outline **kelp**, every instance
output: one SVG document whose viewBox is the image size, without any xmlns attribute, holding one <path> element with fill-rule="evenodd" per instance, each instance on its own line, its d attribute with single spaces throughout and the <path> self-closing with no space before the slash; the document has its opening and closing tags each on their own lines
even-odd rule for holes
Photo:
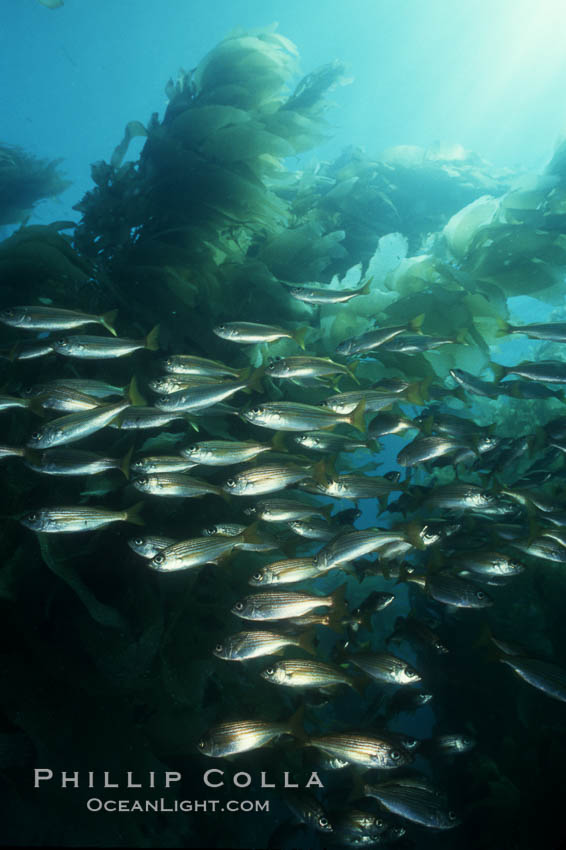
<svg viewBox="0 0 566 850">
<path fill-rule="evenodd" d="M 59 170 L 60 160 L 51 161 L 39 159 L 25 151 L 21 147 L 0 144 L 0 225 L 11 224 L 23 221 L 28 217 L 38 202 L 57 195 L 64 191 L 71 185 L 70 181 L 65 180 Z"/>
</svg>

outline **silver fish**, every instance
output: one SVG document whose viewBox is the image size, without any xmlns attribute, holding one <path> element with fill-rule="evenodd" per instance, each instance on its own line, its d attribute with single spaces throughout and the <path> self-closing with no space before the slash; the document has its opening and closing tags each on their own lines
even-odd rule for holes
<svg viewBox="0 0 566 850">
<path fill-rule="evenodd" d="M 422 676 L 408 662 L 389 653 L 380 652 L 369 655 L 348 656 L 348 660 L 377 681 L 389 684 L 407 685 L 422 681 Z"/>
<path fill-rule="evenodd" d="M 337 290 L 307 287 L 291 287 L 289 291 L 290 295 L 294 298 L 305 303 L 317 305 L 336 304 L 345 303 L 360 295 L 366 295 L 370 293 L 371 278 L 359 288 L 354 290 Z"/>
<path fill-rule="evenodd" d="M 350 733 L 345 733 L 306 738 L 305 745 L 315 747 L 328 754 L 368 768 L 390 769 L 409 765 L 413 760 L 413 756 L 408 752 L 388 739 L 380 737 L 372 737 Z"/>
<path fill-rule="evenodd" d="M 213 654 L 224 660 L 240 661 L 277 654 L 285 647 L 290 646 L 302 648 L 314 655 L 315 651 L 311 632 L 306 632 L 299 636 L 283 635 L 261 630 L 243 631 L 229 637 L 216 645 Z"/>
<path fill-rule="evenodd" d="M 152 495 L 191 498 L 211 494 L 219 495 L 225 498 L 223 491 L 217 486 L 182 473 L 157 473 L 145 475 L 133 481 L 133 486 L 138 490 Z"/>
<path fill-rule="evenodd" d="M 117 309 L 101 315 L 88 314 L 77 311 L 40 305 L 42 306 L 19 306 L 7 308 L 0 312 L 0 322 L 13 327 L 44 331 L 72 329 L 89 324 L 100 324 L 116 336 L 116 332 L 113 325 L 117 315 Z"/>
<path fill-rule="evenodd" d="M 309 327 L 296 328 L 293 332 L 277 326 L 247 322 L 232 322 L 223 324 L 213 328 L 213 332 L 222 339 L 243 344 L 254 344 L 270 342 L 283 338 L 294 339 L 301 348 L 305 347 L 304 341 Z"/>
<path fill-rule="evenodd" d="M 181 450 L 183 456 L 199 464 L 214 466 L 223 466 L 245 462 L 253 459 L 260 454 L 271 450 L 272 446 L 256 442 L 247 442 L 215 440 L 216 441 L 203 441 Z"/>
<path fill-rule="evenodd" d="M 128 540 L 128 544 L 135 553 L 146 559 L 151 559 L 162 550 L 175 545 L 177 541 L 175 539 L 161 536 L 132 537 Z"/>
<path fill-rule="evenodd" d="M 338 611 L 343 605 L 343 599 L 346 585 L 343 585 L 332 594 L 328 596 L 315 596 L 311 594 L 287 591 L 268 591 L 262 594 L 251 595 L 233 605 L 231 611 L 242 619 L 255 620 L 273 620 L 294 618 L 299 617 L 321 607 L 332 608 Z"/>
<path fill-rule="evenodd" d="M 127 510 L 117 511 L 91 507 L 63 507 L 45 508 L 30 512 L 20 520 L 23 525 L 35 531 L 45 533 L 71 533 L 95 530 L 106 526 L 114 522 L 121 521 L 143 525 L 143 521 L 138 515 L 144 503 L 138 503 Z"/>
<path fill-rule="evenodd" d="M 440 829 L 449 829 L 461 824 L 458 816 L 451 810 L 447 808 L 444 795 L 428 786 L 424 787 L 418 784 L 388 782 L 377 785 L 364 785 L 364 793 L 378 800 L 385 808 L 393 813 L 429 828 Z"/>
<path fill-rule="evenodd" d="M 278 491 L 309 476 L 310 469 L 292 464 L 277 464 L 273 463 L 246 469 L 236 474 L 225 482 L 223 489 L 227 493 L 240 496 L 260 495 Z"/>
<path fill-rule="evenodd" d="M 129 401 L 125 400 L 114 404 L 104 405 L 90 410 L 69 414 L 51 421 L 42 426 L 36 431 L 32 433 L 30 438 L 27 442 L 27 446 L 31 448 L 46 448 L 75 442 L 103 428 L 129 407 Z"/>
<path fill-rule="evenodd" d="M 159 326 L 157 326 L 142 340 L 122 339 L 115 337 L 99 337 L 83 335 L 79 335 L 55 339 L 52 344 L 52 348 L 60 355 L 73 358 L 98 360 L 103 359 L 111 359 L 128 355 L 140 349 L 147 349 L 155 352 L 159 347 L 158 338 Z"/>
<path fill-rule="evenodd" d="M 557 665 L 535 659 L 517 656 L 505 656 L 499 660 L 510 667 L 520 677 L 529 684 L 555 699 L 566 702 L 566 671 Z"/>
</svg>

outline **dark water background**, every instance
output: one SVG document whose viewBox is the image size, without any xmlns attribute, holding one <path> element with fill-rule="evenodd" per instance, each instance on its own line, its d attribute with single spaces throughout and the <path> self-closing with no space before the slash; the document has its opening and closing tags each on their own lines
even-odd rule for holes
<svg viewBox="0 0 566 850">
<path fill-rule="evenodd" d="M 265 794 L 256 784 L 261 770 L 280 783 L 285 770 L 302 780 L 317 765 L 312 753 L 285 743 L 219 763 L 228 777 L 242 769 L 255 777 L 251 789 L 208 792 L 202 785 L 202 772 L 218 763 L 197 753 L 195 742 L 213 724 L 232 717 L 287 719 L 302 700 L 260 680 L 264 658 L 242 668 L 211 657 L 219 636 L 239 629 L 229 607 L 244 593 L 252 565 L 270 560 L 238 554 L 225 566 L 163 576 L 148 570 L 125 545 L 131 531 L 120 524 L 90 535 L 49 536 L 42 543 L 12 519 L 35 505 L 71 504 L 90 498 L 121 509 L 139 496 L 116 475 L 67 480 L 37 475 L 14 458 L 2 461 L 1 681 L 0 747 L 2 844 L 45 846 L 228 847 L 327 847 L 326 838 L 291 821 L 283 790 Z M 348 146 L 362 146 L 373 159 L 387 146 L 456 143 L 517 174 L 541 172 L 562 129 L 566 61 L 560 36 L 566 14 L 557 3 L 470 2 L 456 9 L 449 2 L 248 3 L 70 1 L 53 12 L 32 1 L 6 0 L 0 47 L 4 83 L 2 143 L 15 144 L 44 159 L 58 158 L 72 185 L 60 196 L 37 205 L 29 225 L 82 217 L 73 207 L 92 186 L 90 164 L 110 157 L 128 121 L 165 113 L 164 84 L 180 67 L 190 69 L 235 26 L 259 27 L 278 19 L 280 32 L 298 45 L 303 74 L 337 58 L 344 61 L 355 82 L 331 93 L 330 139 L 286 163 L 293 170 L 318 159 L 331 164 Z M 485 623 L 544 658 L 565 666 L 563 601 L 566 588 L 562 565 L 539 561 L 514 583 L 494 590 L 495 606 L 488 611 L 455 612 L 429 603 L 417 589 L 379 579 L 348 580 L 348 602 L 353 609 L 374 589 L 395 591 L 396 601 L 374 623 L 373 649 L 381 648 L 397 617 L 412 609 L 421 616 L 434 615 L 451 655 L 439 660 L 404 645 L 402 655 L 426 672 L 426 684 L 435 694 L 434 708 L 393 718 L 388 728 L 427 738 L 435 732 L 466 731 L 478 741 L 473 753 L 459 758 L 416 762 L 444 788 L 465 822 L 444 834 L 412 826 L 398 847 L 444 850 L 560 850 L 564 837 L 562 806 L 566 735 L 564 706 L 520 682 L 477 643 Z M 119 306 L 119 335 L 138 338 L 160 321 L 162 353 L 136 352 L 135 373 L 144 381 L 157 375 L 160 356 L 185 350 L 246 366 L 245 356 L 211 334 L 213 323 L 234 318 L 280 323 L 290 320 L 279 295 L 240 280 L 229 296 L 219 288 L 202 289 L 194 304 L 183 303 L 147 269 L 139 275 L 114 245 L 113 210 L 103 204 L 86 210 L 75 244 L 88 263 L 97 264 L 96 224 L 104 238 L 103 274 L 54 279 L 42 269 L 3 267 L 1 307 L 49 296 L 61 305 L 97 312 Z M 164 799 L 270 799 L 270 814 L 95 814 L 85 811 L 87 772 L 158 777 L 167 769 L 184 777 Z M 203 500 L 147 499 L 152 531 L 182 539 L 219 520 L 243 521 L 238 509 L 207 495 Z M 309 708 L 307 729 L 369 727 L 382 710 L 382 689 L 371 684 L 364 698 L 340 691 L 328 706 Z M 448 218 L 482 191 L 444 204 L 432 227 L 418 222 L 437 204 L 437 186 L 417 183 L 398 227 L 376 224 L 375 238 L 413 225 L 409 255 L 420 253 L 420 237 L 443 226 Z M 512 429 L 517 400 L 502 399 L 491 412 L 507 437 L 532 432 L 561 409 L 529 401 Z M 58 367 L 44 359 L 2 364 L 6 393 L 56 376 Z M 103 377 L 124 386 L 132 375 L 132 362 L 128 359 L 65 364 L 66 376 Z M 506 301 L 515 321 L 543 321 L 561 304 L 511 294 Z M 352 791 L 354 773 L 325 772 L 323 802 L 331 818 Z M 534 356 L 541 344 L 520 337 L 492 344 L 491 355 L 506 365 Z M 80 789 L 32 788 L 34 767 L 81 773 Z M 132 444 L 132 433 L 105 430 L 89 438 L 88 449 L 121 457 Z M 27 411 L 3 413 L 1 443 L 21 445 L 34 420 Z M 205 427 L 211 437 L 249 437 L 247 424 L 209 420 Z M 384 438 L 378 475 L 399 468 L 395 459 L 406 439 Z M 329 263 L 319 278 L 322 284 L 372 255 L 365 251 Z M 376 502 L 361 499 L 359 529 L 376 523 Z M 184 425 L 166 426 L 170 447 L 187 438 Z M 332 592 L 344 579 L 332 575 L 317 582 L 317 592 Z M 486 422 L 483 401 L 468 397 L 467 409 Z M 145 140 L 134 139 L 126 159 L 136 161 Z M 320 632 L 322 650 L 330 649 L 336 638 Z M 352 468 L 367 464 L 367 453 L 349 459 Z M 154 431 L 135 435 L 136 452 Z M 209 479 L 220 484 L 226 475 L 214 469 Z M 1 233 L 7 238 L 18 225 L 10 222 Z M 298 282 L 316 278 L 296 269 Z M 428 474 L 418 472 L 413 482 L 426 483 Z M 19 335 L 5 330 L 6 346 Z"/>
</svg>

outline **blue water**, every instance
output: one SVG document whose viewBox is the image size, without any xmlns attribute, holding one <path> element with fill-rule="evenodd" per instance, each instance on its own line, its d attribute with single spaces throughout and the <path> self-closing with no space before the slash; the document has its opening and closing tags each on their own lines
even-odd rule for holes
<svg viewBox="0 0 566 850">
<path fill-rule="evenodd" d="M 458 143 L 501 166 L 537 169 L 548 159 L 564 125 L 563 94 L 566 87 L 566 60 L 561 35 L 566 24 L 566 8 L 556 0 L 472 0 L 456 5 L 448 0 L 354 0 L 350 2 L 225 0 L 66 0 L 64 7 L 50 11 L 35 0 L 3 0 L 0 36 L 0 65 L 2 72 L 2 142 L 20 145 L 40 157 L 59 158 L 73 186 L 56 202 L 43 202 L 33 218 L 39 222 L 75 217 L 72 207 L 90 186 L 90 163 L 109 158 L 128 120 L 147 121 L 153 112 L 163 113 L 166 104 L 164 85 L 181 68 L 190 69 L 222 38 L 236 27 L 255 28 L 279 21 L 279 31 L 297 44 L 304 73 L 337 58 L 345 62 L 353 79 L 352 85 L 335 91 L 332 98 L 338 108 L 328 113 L 333 139 L 315 153 L 322 158 L 333 156 L 346 145 L 359 145 L 375 156 L 386 147 L 402 144 L 429 146 L 437 142 Z M 135 158 L 141 147 L 141 139 L 131 145 L 129 156 Z"/>
</svg>

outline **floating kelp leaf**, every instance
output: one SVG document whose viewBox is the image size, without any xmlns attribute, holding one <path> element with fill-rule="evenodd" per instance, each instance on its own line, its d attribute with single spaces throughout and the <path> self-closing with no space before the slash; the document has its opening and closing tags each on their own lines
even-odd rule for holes
<svg viewBox="0 0 566 850">
<path fill-rule="evenodd" d="M 266 241 L 259 255 L 261 259 L 279 279 L 300 283 L 306 279 L 316 280 L 333 259 L 344 257 L 346 253 L 341 244 L 345 235 L 344 231 L 334 231 L 323 236 L 321 225 L 313 222 L 309 222 L 294 229 L 282 231 Z"/>
<path fill-rule="evenodd" d="M 402 260 L 393 272 L 388 275 L 386 282 L 386 287 L 402 296 L 418 292 L 432 284 L 447 283 L 446 279 L 438 268 L 436 259 L 431 255 L 422 255 L 416 257 L 412 257 Z"/>
<path fill-rule="evenodd" d="M 564 301 L 564 270 L 539 261 L 524 260 L 514 264 L 512 268 L 506 269 L 501 269 L 494 275 L 484 279 L 495 284 L 509 295 L 529 295 L 554 305 L 563 305 Z"/>
<path fill-rule="evenodd" d="M 422 166 L 425 161 L 425 149 L 421 147 L 412 145 L 397 145 L 399 146 L 390 147 L 384 150 L 381 155 L 381 160 L 389 165 L 407 168 L 413 168 Z"/>
<path fill-rule="evenodd" d="M 296 70 L 296 55 L 290 51 L 284 42 L 272 37 L 268 32 L 255 35 L 243 34 L 225 39 L 204 57 L 195 70 L 194 80 L 199 96 L 223 86 L 240 86 L 248 91 L 253 97 L 255 105 L 259 105 L 273 98 Z"/>
<path fill-rule="evenodd" d="M 37 159 L 19 147 L 0 144 L 0 225 L 23 221 L 39 200 L 58 195 L 72 184 L 63 178 L 58 169 L 61 160 L 50 161 Z"/>
<path fill-rule="evenodd" d="M 138 121 L 131 121 L 126 126 L 123 140 L 119 144 L 115 149 L 111 158 L 111 166 L 115 169 L 119 168 L 127 152 L 130 143 L 132 139 L 139 136 L 144 137 L 148 135 L 146 128 Z"/>
<path fill-rule="evenodd" d="M 538 262 L 547 262 L 557 265 L 564 265 L 566 261 L 566 246 L 564 238 L 559 234 L 539 229 L 534 229 L 525 225 L 510 225 L 498 224 L 483 229 L 477 234 L 470 248 L 467 267 L 475 274 L 481 276 L 489 276 L 504 272 L 515 266 L 529 261 Z M 509 295 L 515 293 L 505 290 Z"/>
<path fill-rule="evenodd" d="M 188 145 L 197 147 L 209 136 L 225 126 L 249 122 L 251 117 L 245 110 L 229 106 L 216 105 L 204 106 L 195 105 L 185 110 L 175 117 L 170 125 L 170 130 L 173 135 L 181 139 Z"/>
<path fill-rule="evenodd" d="M 339 85 L 345 85 L 352 82 L 352 78 L 347 78 L 345 64 L 338 60 L 334 60 L 333 62 L 326 64 L 305 76 L 298 84 L 293 94 L 282 109 L 289 109 L 301 111 L 310 110 L 321 105 L 321 101 L 324 95 Z"/>
<path fill-rule="evenodd" d="M 262 114 L 262 122 L 267 130 L 285 139 L 293 148 L 296 153 L 305 151 L 323 142 L 327 136 L 323 129 L 320 119 L 316 120 L 284 105 L 272 114 Z"/>
<path fill-rule="evenodd" d="M 35 225 L 29 227 L 21 228 L 0 245 L 0 273 L 6 285 L 11 281 L 17 282 L 20 289 L 28 284 L 37 286 L 48 282 L 51 291 L 65 290 L 65 297 L 68 298 L 68 283 L 86 284 L 92 276 L 92 271 L 86 261 L 75 252 L 70 243 L 69 239 L 50 227 Z"/>
<path fill-rule="evenodd" d="M 499 211 L 499 200 L 490 196 L 482 196 L 453 215 L 444 228 L 443 233 L 450 249 L 455 256 L 461 258 L 465 257 L 473 241 L 480 230 L 494 223 L 497 219 Z"/>
<path fill-rule="evenodd" d="M 213 158 L 222 162 L 230 163 L 255 158 L 264 153 L 277 157 L 287 157 L 293 155 L 294 149 L 289 143 L 274 134 L 264 131 L 259 123 L 249 121 L 245 124 L 235 125 L 224 127 L 208 137 L 202 144 L 200 149 L 205 156 Z"/>
</svg>

